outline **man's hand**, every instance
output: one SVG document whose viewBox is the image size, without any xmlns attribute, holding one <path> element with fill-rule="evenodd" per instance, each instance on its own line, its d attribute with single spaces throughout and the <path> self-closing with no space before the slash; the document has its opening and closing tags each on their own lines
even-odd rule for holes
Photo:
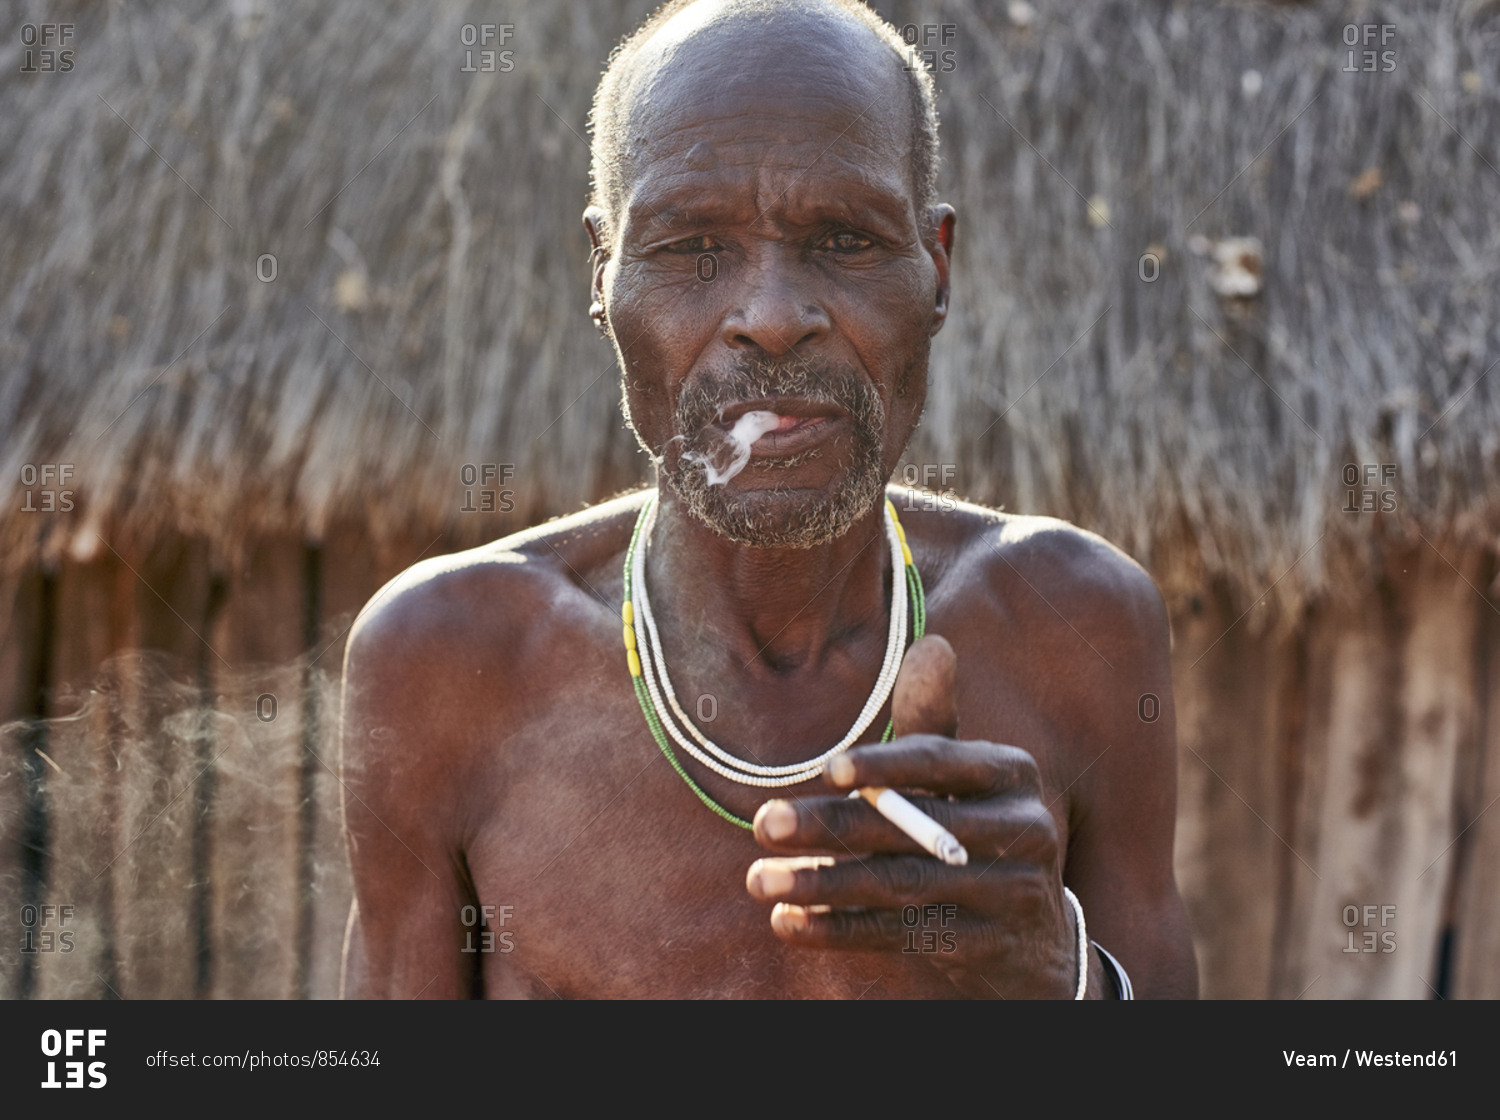
<svg viewBox="0 0 1500 1120">
<path fill-rule="evenodd" d="M 844 794 L 769 801 L 756 813 L 756 840 L 774 852 L 803 854 L 755 861 L 747 876 L 747 888 L 759 900 L 776 902 L 770 921 L 780 939 L 798 946 L 906 953 L 944 971 L 964 994 L 979 997 L 1071 997 L 1077 985 L 1077 924 L 1062 890 L 1063 857 L 1055 824 L 1043 802 L 1039 770 L 1030 753 L 1009 745 L 957 739 L 956 656 L 946 639 L 928 634 L 908 650 L 893 693 L 894 738 L 891 742 L 854 748 L 831 761 L 824 778 Z M 958 838 L 969 852 L 968 866 L 950 867 L 926 852 L 862 799 L 848 797 L 848 791 L 870 786 L 896 788 Z M 1089 987 L 1099 995 L 1097 967 Z"/>
</svg>

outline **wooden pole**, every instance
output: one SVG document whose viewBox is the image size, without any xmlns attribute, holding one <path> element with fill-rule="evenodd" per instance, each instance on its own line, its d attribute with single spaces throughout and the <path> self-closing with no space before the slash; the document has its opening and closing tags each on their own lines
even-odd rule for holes
<svg viewBox="0 0 1500 1120">
<path fill-rule="evenodd" d="M 1494 592 L 1496 576 L 1493 559 L 1484 579 L 1476 587 L 1489 593 L 1474 602 L 1481 634 L 1479 667 L 1481 718 L 1473 785 L 1459 790 L 1459 811 L 1455 824 L 1460 833 L 1457 846 L 1465 851 L 1456 897 L 1457 937 L 1452 992 L 1459 999 L 1500 999 L 1500 924 L 1495 919 L 1500 906 L 1500 612 Z"/>
<path fill-rule="evenodd" d="M 1380 601 L 1361 611 L 1332 613 L 1319 620 L 1313 660 L 1325 667 L 1312 699 L 1321 710 L 1309 731 L 1308 752 L 1313 761 L 1303 804 L 1303 831 L 1318 878 L 1298 894 L 1290 919 L 1287 980 L 1308 998 L 1432 998 L 1448 881 L 1453 872 L 1453 796 L 1460 752 L 1476 726 L 1474 659 L 1478 615 L 1472 586 L 1482 558 L 1471 550 L 1423 544 L 1388 551 Z"/>
<path fill-rule="evenodd" d="M 1277 742 L 1281 701 L 1289 687 L 1288 639 L 1257 636 L 1255 619 L 1241 617 L 1222 588 L 1208 588 L 1173 603 L 1173 677 L 1177 706 L 1179 750 L 1179 800 L 1175 865 L 1198 951 L 1201 995 L 1206 998 L 1264 998 L 1270 991 L 1272 948 L 1285 825 L 1282 819 Z"/>
<path fill-rule="evenodd" d="M 212 596 L 208 552 L 201 542 L 175 539 L 146 556 L 131 555 L 132 649 L 146 651 L 121 664 L 121 715 L 118 786 L 121 851 L 113 867 L 120 991 L 125 998 L 191 998 L 197 993 L 201 948 L 196 922 L 197 900 L 207 887 L 194 878 L 195 812 L 203 768 L 196 765 L 203 723 L 198 690 L 190 675 L 200 656 L 214 656 L 202 638 Z"/>
<path fill-rule="evenodd" d="M 214 631 L 213 694 L 215 709 L 215 792 L 209 820 L 210 934 L 214 971 L 210 994 L 215 998 L 293 998 L 297 993 L 297 929 L 301 889 L 298 853 L 301 811 L 302 714 L 303 562 L 301 544 L 294 538 L 276 538 L 258 544 L 230 580 L 227 598 Z"/>
</svg>

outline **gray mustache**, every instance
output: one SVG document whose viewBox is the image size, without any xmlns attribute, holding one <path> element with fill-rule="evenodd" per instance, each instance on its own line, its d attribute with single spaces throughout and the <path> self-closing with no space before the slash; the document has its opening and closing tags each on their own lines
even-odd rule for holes
<svg viewBox="0 0 1500 1120">
<path fill-rule="evenodd" d="M 769 361 L 746 358 L 727 370 L 705 372 L 680 390 L 677 408 L 678 431 L 689 435 L 718 420 L 723 411 L 734 404 L 773 397 L 795 397 L 842 408 L 858 423 L 883 422 L 884 408 L 872 385 L 851 368 L 810 360 Z"/>
</svg>

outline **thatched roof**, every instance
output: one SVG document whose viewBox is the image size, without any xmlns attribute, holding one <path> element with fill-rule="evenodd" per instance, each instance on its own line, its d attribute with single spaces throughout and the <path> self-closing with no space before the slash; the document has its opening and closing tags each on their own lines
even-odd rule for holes
<svg viewBox="0 0 1500 1120">
<path fill-rule="evenodd" d="M 0 539 L 12 564 L 68 548 L 87 556 L 95 529 L 115 546 L 175 528 L 226 546 L 254 531 L 317 533 L 335 517 L 367 519 L 378 533 L 430 529 L 473 541 L 644 478 L 646 465 L 621 423 L 612 353 L 587 320 L 586 242 L 578 222 L 587 186 L 586 109 L 609 46 L 647 12 L 646 2 L 512 6 L 509 72 L 481 73 L 483 44 L 463 41 L 479 10 L 468 4 L 198 2 L 161 7 L 79 5 L 47 18 L 75 23 L 70 73 L 25 74 L 14 34 L 0 54 L 0 476 L 6 485 Z M 935 345 L 933 395 L 912 460 L 955 464 L 952 486 L 975 499 L 1072 518 L 1116 540 L 1167 579 L 1202 568 L 1253 596 L 1288 571 L 1278 590 L 1326 587 L 1334 552 L 1388 531 L 1493 538 L 1500 492 L 1500 373 L 1482 376 L 1499 357 L 1500 13 L 1493 4 L 1267 6 L 1041 2 L 1027 27 L 1001 5 L 945 0 L 881 8 L 895 23 L 952 24 L 952 69 L 940 74 L 945 196 L 960 208 L 954 315 Z M 1246 300 L 1217 295 L 1195 239 L 1257 238 L 1264 251 L 1260 294 Z M 72 463 L 76 513 L 48 517 L 21 513 L 23 464 Z M 1398 463 L 1394 517 L 1344 514 L 1346 463 Z M 463 466 L 514 463 L 512 518 L 464 514 Z M 1394 24 L 1393 69 L 1347 74 L 1346 24 Z M 1155 283 L 1141 280 L 1137 262 L 1148 249 L 1162 261 Z M 275 281 L 256 279 L 261 254 L 276 256 Z"/>
</svg>

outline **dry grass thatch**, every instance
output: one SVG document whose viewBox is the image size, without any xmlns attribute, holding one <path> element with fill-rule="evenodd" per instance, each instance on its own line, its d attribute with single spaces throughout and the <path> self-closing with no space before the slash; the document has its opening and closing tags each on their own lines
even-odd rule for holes
<svg viewBox="0 0 1500 1120">
<path fill-rule="evenodd" d="M 512 6 L 509 72 L 467 73 L 463 26 L 480 18 L 472 4 L 200 2 L 166 6 L 23 5 L 19 20 L 75 23 L 71 72 L 27 75 L 14 34 L 0 53 L 0 476 L 6 483 L 0 538 L 11 561 L 151 536 L 168 527 L 232 543 L 260 530 L 318 532 L 335 516 L 367 518 L 378 532 L 447 529 L 459 540 L 494 533 L 503 521 L 464 516 L 464 464 L 515 464 L 516 522 L 563 510 L 644 476 L 645 464 L 620 420 L 612 354 L 587 322 L 584 119 L 603 58 L 649 7 L 644 2 Z M 1494 4 L 1207 5 L 1041 2 L 1029 27 L 976 0 L 883 8 L 896 23 L 951 24 L 952 71 L 940 73 L 945 195 L 961 209 L 955 314 L 935 349 L 933 397 L 912 461 L 954 464 L 953 486 L 973 498 L 1070 517 L 1115 539 L 1165 577 L 1202 566 L 1253 596 L 1292 567 L 1279 590 L 1327 587 L 1334 541 L 1355 545 L 1382 531 L 1493 538 L 1500 486 L 1500 353 L 1500 225 L 1500 17 Z M 1256 237 L 1265 251 L 1259 296 L 1218 296 L 1194 238 Z M 24 464 L 72 463 L 77 513 L 59 518 L 21 513 Z M 1397 463 L 1394 517 L 1343 514 L 1347 463 Z M 1394 70 L 1346 74 L 1345 25 L 1392 23 Z M 1162 263 L 1155 283 L 1141 280 L 1137 261 L 1150 249 Z M 276 280 L 256 279 L 261 254 L 275 254 Z"/>
</svg>

